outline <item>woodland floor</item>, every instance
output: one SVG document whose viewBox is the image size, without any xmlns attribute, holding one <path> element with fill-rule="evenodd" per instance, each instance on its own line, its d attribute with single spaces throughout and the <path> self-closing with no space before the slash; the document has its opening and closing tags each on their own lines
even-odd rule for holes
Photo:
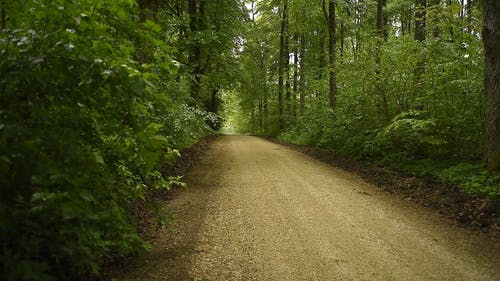
<svg viewBox="0 0 500 281">
<path fill-rule="evenodd" d="M 500 280 L 500 243 L 484 233 L 457 226 L 453 220 L 439 214 L 434 209 L 415 204 L 403 196 L 395 196 L 385 189 L 368 184 L 357 175 L 331 166 L 285 146 L 251 136 L 225 136 L 214 139 L 209 149 L 194 166 L 187 168 L 186 181 L 190 186 L 186 189 L 178 189 L 162 204 L 172 212 L 174 218 L 166 229 L 160 230 L 149 227 L 143 232 L 153 245 L 152 250 L 130 261 L 126 265 L 111 272 L 112 279 L 117 280 Z"/>
</svg>

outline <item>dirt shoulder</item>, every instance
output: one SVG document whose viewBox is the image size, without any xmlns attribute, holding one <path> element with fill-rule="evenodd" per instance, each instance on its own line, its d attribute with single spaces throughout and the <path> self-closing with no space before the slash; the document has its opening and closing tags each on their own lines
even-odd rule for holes
<svg viewBox="0 0 500 281">
<path fill-rule="evenodd" d="M 341 168 L 360 177 L 367 182 L 372 184 L 388 193 L 394 194 L 406 200 L 415 202 L 420 205 L 436 210 L 440 214 L 453 220 L 456 224 L 485 234 L 495 241 L 500 241 L 500 199 L 495 200 L 473 196 L 462 191 L 458 187 L 440 184 L 428 179 L 419 178 L 403 174 L 393 170 L 383 168 L 370 163 L 357 161 L 340 156 L 330 150 L 301 146 L 284 142 L 273 138 L 265 138 L 265 139 L 288 147 L 292 149 L 306 154 L 314 158 L 333 166 Z"/>
<path fill-rule="evenodd" d="M 138 202 L 133 209 L 133 215 L 136 219 L 135 224 L 140 236 L 147 241 L 157 236 L 158 229 L 164 227 L 160 224 L 167 223 L 171 218 L 169 213 L 164 211 L 162 205 L 167 201 L 175 197 L 177 193 L 181 192 L 186 188 L 179 186 L 172 186 L 170 190 L 161 190 L 147 194 L 146 201 Z M 210 149 L 215 140 L 220 136 L 217 135 L 210 135 L 203 138 L 193 145 L 180 151 L 181 156 L 173 167 L 166 166 L 162 172 L 165 177 L 179 175 L 183 177 L 180 181 L 184 181 L 184 175 L 196 165 L 197 165 Z"/>
</svg>

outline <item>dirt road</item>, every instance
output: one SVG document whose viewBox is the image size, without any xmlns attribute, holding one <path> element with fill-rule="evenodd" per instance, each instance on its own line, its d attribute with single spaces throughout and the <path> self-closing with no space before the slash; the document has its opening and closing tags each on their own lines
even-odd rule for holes
<svg viewBox="0 0 500 281">
<path fill-rule="evenodd" d="M 345 172 L 279 145 L 255 137 L 243 136 L 225 136 L 215 141 L 213 148 L 187 176 L 189 188 L 180 192 L 165 205 L 173 212 L 175 219 L 167 230 L 156 234 L 152 251 L 137 259 L 125 270 L 117 274 L 116 280 L 500 280 L 500 245 L 479 235 L 455 226 L 452 222 L 438 216 L 430 210 L 387 194 Z"/>
</svg>

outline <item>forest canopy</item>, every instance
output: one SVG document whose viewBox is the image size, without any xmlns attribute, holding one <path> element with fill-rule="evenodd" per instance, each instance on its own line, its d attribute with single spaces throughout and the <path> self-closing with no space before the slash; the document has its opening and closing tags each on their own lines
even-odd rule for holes
<svg viewBox="0 0 500 281">
<path fill-rule="evenodd" d="M 500 178 L 497 173 L 489 173 L 484 168 L 486 164 L 490 170 L 498 170 L 498 136 L 500 106 L 498 83 L 492 79 L 485 84 L 485 60 L 490 69 L 500 56 L 498 42 L 490 48 L 488 60 L 483 47 L 483 27 L 488 26 L 490 34 L 498 36 L 492 12 L 489 25 L 483 25 L 483 10 L 498 12 L 496 1 L 481 1 L 429 0 L 359 0 L 345 1 L 325 0 L 303 1 L 294 0 L 268 1 L 263 0 L 250 3 L 251 16 L 246 25 L 246 41 L 240 60 L 242 78 L 239 90 L 241 112 L 233 114 L 240 129 L 248 133 L 276 136 L 284 141 L 329 149 L 341 155 L 399 170 L 409 174 L 428 177 L 447 184 L 458 185 L 470 193 L 496 196 L 500 194 Z M 488 77 L 499 77 L 497 67 Z"/>
<path fill-rule="evenodd" d="M 217 92 L 230 84 L 239 22 L 243 22 L 244 8 L 239 1 L 207 1 L 206 5 L 188 6 L 187 1 L 154 1 L 114 0 L 105 1 L 76 0 L 0 1 L 1 18 L 0 47 L 0 220 L 1 269 L 0 280 L 76 280 L 98 274 L 104 261 L 147 249 L 147 244 L 138 236 L 131 217 L 131 206 L 145 197 L 147 193 L 159 189 L 167 189 L 181 180 L 177 175 L 164 174 L 165 168 L 174 163 L 179 154 L 178 150 L 189 146 L 218 127 L 221 120 L 217 113 Z"/>
<path fill-rule="evenodd" d="M 181 176 L 165 173 L 180 156 L 179 151 L 224 127 L 238 132 L 275 137 L 293 143 L 329 149 L 339 154 L 454 185 L 476 196 L 500 197 L 500 158 L 499 45 L 499 3 L 495 0 L 381 0 L 106 0 L 0 0 L 0 210 L 1 280 L 74 280 L 98 277 L 105 262 L 145 250 L 149 247 L 137 234 L 131 207 L 151 192 L 183 184 Z"/>
</svg>

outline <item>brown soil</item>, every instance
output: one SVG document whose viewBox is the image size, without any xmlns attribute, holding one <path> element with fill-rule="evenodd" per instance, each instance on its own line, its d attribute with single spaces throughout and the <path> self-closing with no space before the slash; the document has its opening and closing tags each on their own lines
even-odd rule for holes
<svg viewBox="0 0 500 281">
<path fill-rule="evenodd" d="M 149 228 L 152 246 L 150 251 L 111 273 L 113 280 L 500 280 L 500 245 L 483 234 L 457 226 L 448 219 L 438 215 L 434 211 L 388 193 L 367 183 L 356 175 L 328 165 L 304 154 L 259 138 L 246 136 L 226 136 L 215 139 L 211 148 L 187 174 L 185 178 L 189 185 L 188 189 L 179 189 L 162 205 L 173 213 L 174 219 L 166 230 Z"/>
<path fill-rule="evenodd" d="M 162 190 L 154 192 L 148 194 L 145 201 L 139 201 L 132 209 L 133 215 L 131 216 L 135 218 L 135 224 L 140 236 L 147 241 L 150 240 L 156 236 L 156 229 L 163 227 L 159 220 L 166 210 L 162 207 L 166 201 L 170 200 L 175 197 L 177 193 L 181 192 L 186 188 L 178 186 L 172 186 L 170 190 Z M 166 177 L 171 176 L 184 175 L 196 165 L 210 149 L 212 144 L 218 137 L 217 135 L 211 135 L 202 139 L 189 148 L 186 148 L 180 151 L 181 156 L 175 164 L 175 166 L 168 166 L 163 168 L 163 175 Z M 183 177 L 180 181 L 184 181 Z"/>
</svg>

